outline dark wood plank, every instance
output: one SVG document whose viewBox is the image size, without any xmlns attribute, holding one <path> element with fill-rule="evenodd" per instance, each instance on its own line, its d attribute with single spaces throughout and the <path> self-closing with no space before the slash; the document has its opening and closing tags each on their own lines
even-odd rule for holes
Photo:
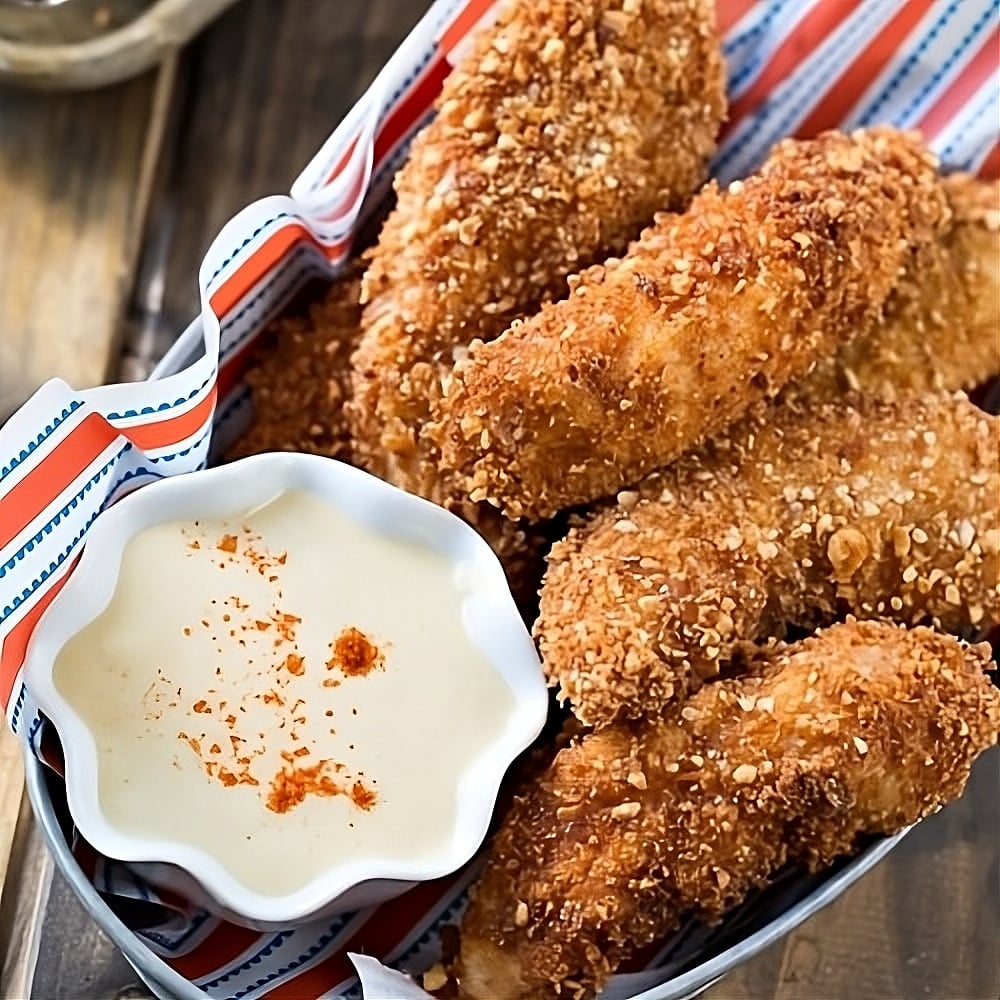
<svg viewBox="0 0 1000 1000">
<path fill-rule="evenodd" d="M 89 917 L 63 878 L 56 871 L 45 912 L 38 958 L 31 994 L 33 1000 L 122 1000 L 151 996 L 120 952 Z M 86 962 L 81 962 L 80 955 L 86 955 Z"/>
<path fill-rule="evenodd" d="M 124 84 L 86 95 L 50 95 L 0 89 L 0 198 L 4 218 L 0 230 L 0 420 L 48 377 L 59 376 L 82 388 L 106 381 L 117 359 L 119 322 L 129 289 L 148 191 L 149 166 L 154 158 L 160 74 L 153 73 Z"/>
<path fill-rule="evenodd" d="M 997 1000 L 1000 990 L 1000 750 L 992 750 L 978 762 L 964 798 L 923 823 L 876 869 L 774 949 L 738 970 L 704 996 L 708 1000 L 882 1000 L 919 997 L 928 1000 Z"/>
<path fill-rule="evenodd" d="M 5 726 L 0 728 L 0 911 L 3 905 L 3 887 L 18 818 L 23 784 L 23 770 L 21 760 L 21 744 Z"/>
<path fill-rule="evenodd" d="M 331 5 L 317 0 L 287 0 L 279 5 L 265 0 L 244 0 L 196 43 L 189 73 L 192 98 L 166 194 L 150 224 L 154 231 L 161 221 L 175 227 L 173 242 L 165 259 L 158 345 L 162 350 L 198 311 L 197 267 L 212 238 L 233 214 L 252 200 L 269 194 L 284 193 L 426 9 L 426 0 L 354 0 Z"/>
<path fill-rule="evenodd" d="M 0 913 L 0 996 L 8 1000 L 20 1000 L 28 996 L 41 936 L 40 914 L 44 908 L 54 869 L 54 863 L 37 825 L 34 821 L 24 792 L 12 845 L 10 873 L 17 873 L 5 882 Z"/>
</svg>

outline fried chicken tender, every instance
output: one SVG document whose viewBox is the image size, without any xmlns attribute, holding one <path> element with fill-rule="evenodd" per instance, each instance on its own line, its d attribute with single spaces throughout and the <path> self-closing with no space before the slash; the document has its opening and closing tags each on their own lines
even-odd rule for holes
<svg viewBox="0 0 1000 1000">
<path fill-rule="evenodd" d="M 422 438 L 423 427 L 457 356 L 476 337 L 489 340 L 540 300 L 565 294 L 565 276 L 626 246 L 657 209 L 677 206 L 701 184 L 725 109 L 724 70 L 711 0 L 652 0 L 623 6 L 620 0 L 520 0 L 504 5 L 495 24 L 478 33 L 468 54 L 445 81 L 434 120 L 415 138 L 408 160 L 394 180 L 398 203 L 384 226 L 363 283 L 365 336 L 356 355 L 352 423 L 362 460 L 369 469 L 400 486 L 439 502 L 450 493 L 439 477 L 436 447 Z"/>
<path fill-rule="evenodd" d="M 759 173 L 722 191 L 708 184 L 683 215 L 661 215 L 622 258 L 582 273 L 567 300 L 550 304 L 491 343 L 473 345 L 468 358 L 456 366 L 436 431 L 442 442 L 443 466 L 465 479 L 470 496 L 498 505 L 509 517 L 544 518 L 566 507 L 604 497 L 668 462 L 733 421 L 882 317 L 884 306 L 913 250 L 936 239 L 951 216 L 934 161 L 914 136 L 885 128 L 851 134 L 827 133 L 814 140 L 779 142 Z"/>
<path fill-rule="evenodd" d="M 942 180 L 952 213 L 952 224 L 940 240 L 918 248 L 888 303 L 884 320 L 870 334 L 846 343 L 834 359 L 821 359 L 812 373 L 789 389 L 804 400 L 833 400 L 847 391 L 858 391 L 891 400 L 902 394 L 933 390 L 970 390 L 1000 373 L 1000 256 L 997 249 L 1000 226 L 1000 181 L 981 181 L 968 175 L 952 175 Z"/>
<path fill-rule="evenodd" d="M 844 612 L 914 624 L 932 619 L 948 632 L 980 631 L 1000 623 L 1000 511 L 1000 419 L 981 412 L 962 394 L 912 397 L 891 404 L 858 398 L 801 410 L 777 405 L 619 496 L 617 505 L 598 511 L 571 530 L 550 552 L 535 631 L 547 673 L 582 721 L 592 725 L 658 712 L 715 674 L 745 641 L 783 634 L 786 624 L 813 628 L 836 621 Z"/>
<path fill-rule="evenodd" d="M 360 315 L 361 263 L 355 260 L 303 314 L 278 318 L 265 335 L 265 345 L 245 376 L 254 396 L 252 425 L 227 453 L 228 461 L 268 451 L 291 451 L 322 455 L 350 462 L 354 457 L 353 441 L 344 409 L 352 390 L 350 357 L 361 336 Z M 523 609 L 533 609 L 544 565 L 545 540 L 536 532 L 502 518 L 496 510 L 468 502 L 449 505 L 483 535 L 500 558 L 517 601 Z"/>
<path fill-rule="evenodd" d="M 323 296 L 310 304 L 305 314 L 284 316 L 275 320 L 263 336 L 264 348 L 258 353 L 245 378 L 252 391 L 253 416 L 251 425 L 226 456 L 233 459 L 269 451 L 294 451 L 350 460 L 351 438 L 343 407 L 351 391 L 350 357 L 360 337 L 360 308 L 361 264 L 356 260 L 328 286 Z"/>
<path fill-rule="evenodd" d="M 983 672 L 990 658 L 987 644 L 971 647 L 922 627 L 909 631 L 885 623 L 848 621 L 795 645 L 767 652 L 752 675 L 706 685 L 677 715 L 608 727 L 561 751 L 548 771 L 517 800 L 487 851 L 487 865 L 462 924 L 458 971 L 462 996 L 474 1000 L 537 1000 L 542 997 L 591 998 L 629 954 L 672 933 L 689 914 L 713 922 L 790 861 L 815 870 L 856 849 L 863 835 L 894 833 L 961 795 L 974 759 L 1000 735 L 1000 693 Z"/>
</svg>

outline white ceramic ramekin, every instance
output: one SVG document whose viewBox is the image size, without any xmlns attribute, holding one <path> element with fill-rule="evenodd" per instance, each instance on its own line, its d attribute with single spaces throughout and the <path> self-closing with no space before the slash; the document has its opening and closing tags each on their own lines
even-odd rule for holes
<svg viewBox="0 0 1000 1000">
<path fill-rule="evenodd" d="M 544 724 L 549 700 L 536 650 L 512 600 L 501 566 L 489 546 L 472 528 L 446 510 L 395 488 L 359 470 L 328 458 L 289 453 L 257 455 L 219 468 L 170 478 L 140 489 L 104 512 L 92 527 L 81 560 L 66 586 L 41 619 L 28 652 L 26 679 L 33 696 L 60 734 L 65 757 L 67 795 L 71 814 L 82 834 L 101 854 L 128 862 L 149 883 L 176 891 L 231 920 L 260 929 L 282 928 L 374 904 L 398 894 L 417 882 L 440 877 L 457 869 L 474 855 L 487 831 L 501 780 L 512 761 L 535 739 Z M 286 896 L 265 896 L 240 883 L 220 862 L 192 844 L 124 833 L 107 821 L 98 797 L 98 755 L 94 735 L 53 683 L 53 665 L 64 644 L 105 609 L 113 595 L 126 542 L 145 528 L 166 521 L 221 517 L 266 503 L 286 488 L 312 492 L 373 532 L 425 546 L 451 561 L 471 585 L 457 613 L 468 636 L 510 690 L 515 704 L 504 731 L 460 773 L 455 830 L 435 868 L 366 856 L 330 867 L 304 887 Z"/>
</svg>

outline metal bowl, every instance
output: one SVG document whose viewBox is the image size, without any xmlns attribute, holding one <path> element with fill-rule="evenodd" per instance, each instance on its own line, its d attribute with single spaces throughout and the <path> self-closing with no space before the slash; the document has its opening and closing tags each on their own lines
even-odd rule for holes
<svg viewBox="0 0 1000 1000">
<path fill-rule="evenodd" d="M 840 861 L 822 873 L 811 875 L 791 870 L 784 871 L 768 889 L 757 893 L 728 915 L 720 925 L 711 928 L 692 922 L 676 935 L 668 960 L 672 973 L 670 980 L 651 989 L 637 989 L 632 1000 L 691 1000 L 736 967 L 768 948 L 836 898 L 884 858 L 905 835 L 905 831 L 892 837 L 875 839 L 856 857 Z M 63 783 L 28 750 L 25 754 L 26 791 L 56 864 L 81 902 L 157 997 L 179 1000 L 206 1000 L 206 993 L 183 978 L 147 948 L 115 914 L 87 878 L 73 857 L 60 816 L 68 816 Z"/>
<path fill-rule="evenodd" d="M 134 76 L 160 61 L 169 52 L 180 47 L 235 0 L 0 0 L 0 78 L 43 89 L 83 89 L 101 86 Z"/>
<path fill-rule="evenodd" d="M 53 45 L 83 42 L 114 31 L 134 20 L 155 4 L 157 0 L 0 0 L 0 38 L 7 41 Z"/>
</svg>

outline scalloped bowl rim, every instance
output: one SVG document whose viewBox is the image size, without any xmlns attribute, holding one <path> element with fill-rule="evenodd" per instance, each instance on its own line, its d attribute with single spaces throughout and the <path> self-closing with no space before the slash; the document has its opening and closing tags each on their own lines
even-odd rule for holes
<svg viewBox="0 0 1000 1000">
<path fill-rule="evenodd" d="M 488 830 L 502 779 L 513 760 L 535 740 L 547 718 L 548 694 L 537 652 L 511 596 L 502 567 L 485 540 L 455 514 L 341 462 L 324 457 L 294 453 L 264 453 L 226 465 L 163 479 L 129 494 L 100 515 L 91 528 L 78 566 L 39 622 L 27 653 L 25 679 L 34 699 L 58 731 L 64 749 L 66 790 L 70 812 L 83 835 L 99 852 L 122 861 L 171 864 L 190 874 L 218 904 L 252 921 L 293 924 L 330 909 L 347 891 L 372 880 L 399 881 L 400 893 L 414 882 L 442 877 L 459 869 L 478 851 Z M 467 635 L 512 692 L 514 706 L 501 734 L 478 754 L 461 775 L 456 793 L 458 806 L 450 843 L 429 860 L 411 862 L 367 856 L 334 863 L 295 892 L 270 896 L 250 889 L 207 852 L 184 841 L 125 833 L 109 822 L 98 801 L 98 751 L 92 732 L 54 683 L 53 666 L 64 644 L 106 608 L 116 588 L 122 556 L 128 541 L 144 528 L 164 521 L 223 516 L 263 504 L 287 489 L 303 489 L 319 496 L 349 517 L 382 535 L 416 541 L 473 570 L 475 586 L 468 589 L 459 609 Z"/>
</svg>

